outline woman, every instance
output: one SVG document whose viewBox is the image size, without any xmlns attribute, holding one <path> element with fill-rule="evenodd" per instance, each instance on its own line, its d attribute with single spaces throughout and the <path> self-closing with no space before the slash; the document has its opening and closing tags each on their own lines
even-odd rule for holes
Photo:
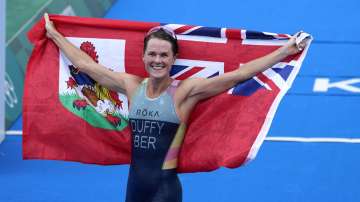
<svg viewBox="0 0 360 202">
<path fill-rule="evenodd" d="M 178 152 L 183 140 L 186 125 L 192 110 L 199 101 L 213 96 L 225 91 L 238 83 L 246 80 L 267 69 L 290 55 L 298 53 L 305 47 L 306 41 L 301 42 L 297 47 L 295 42 L 296 36 L 292 37 L 284 46 L 267 55 L 247 63 L 235 70 L 216 77 L 206 79 L 200 78 L 187 79 L 181 82 L 173 80 L 169 74 L 178 54 L 178 46 L 176 36 L 172 30 L 161 26 L 153 28 L 147 33 L 144 40 L 143 61 L 149 77 L 145 79 L 131 74 L 113 72 L 95 62 L 86 54 L 72 44 L 57 31 L 47 14 L 45 14 L 47 35 L 65 54 L 73 64 L 81 71 L 89 75 L 101 85 L 126 94 L 129 100 L 130 107 L 129 114 L 129 120 L 132 130 L 132 156 L 128 181 L 126 202 L 159 202 L 166 201 L 177 202 L 182 201 L 182 189 L 176 173 Z"/>
</svg>

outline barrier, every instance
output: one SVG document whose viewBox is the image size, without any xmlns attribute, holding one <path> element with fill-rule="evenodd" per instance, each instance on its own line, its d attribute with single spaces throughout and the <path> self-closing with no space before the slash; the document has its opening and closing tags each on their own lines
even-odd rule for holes
<svg viewBox="0 0 360 202">
<path fill-rule="evenodd" d="M 4 124 L 5 122 L 4 118 L 5 114 L 4 105 L 4 81 L 5 61 L 5 43 L 5 14 L 6 10 L 5 7 L 6 1 L 0 1 L 0 30 L 4 30 L 4 31 L 0 31 L 0 143 L 2 142 L 5 136 Z"/>
<path fill-rule="evenodd" d="M 23 5 L 13 5 L 18 1 L 8 1 L 8 13 L 7 26 L 13 29 L 7 29 L 6 50 L 6 59 L 5 84 L 6 88 L 5 95 L 5 129 L 9 128 L 22 112 L 22 100 L 24 80 L 24 76 L 27 62 L 32 50 L 32 47 L 28 41 L 26 34 L 31 27 L 42 17 L 44 12 L 55 14 L 72 15 L 94 17 L 102 17 L 116 0 L 92 0 L 90 1 L 84 0 L 62 1 L 50 0 L 44 0 L 40 1 L 23 1 L 27 3 Z M 23 15 L 23 21 L 19 22 L 14 22 L 14 19 L 19 19 L 18 15 Z"/>
</svg>

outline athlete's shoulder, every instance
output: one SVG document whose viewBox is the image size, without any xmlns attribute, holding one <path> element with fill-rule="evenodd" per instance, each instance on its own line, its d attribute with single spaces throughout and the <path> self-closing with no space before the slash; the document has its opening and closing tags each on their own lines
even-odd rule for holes
<svg viewBox="0 0 360 202">
<path fill-rule="evenodd" d="M 204 78 L 189 78 L 184 80 L 183 80 L 179 82 L 178 86 L 178 90 L 183 91 L 183 93 L 187 94 L 192 91 L 193 88 L 200 83 L 206 79 Z"/>
<path fill-rule="evenodd" d="M 137 83 L 141 83 L 142 81 L 146 79 L 146 78 L 141 77 L 133 74 L 125 73 L 120 74 L 125 78 L 127 82 Z"/>
<path fill-rule="evenodd" d="M 141 85 L 142 83 L 146 82 L 146 78 L 141 77 L 136 75 L 130 74 L 126 74 L 125 77 L 125 81 L 126 91 L 127 97 L 131 99 L 136 91 Z"/>
</svg>

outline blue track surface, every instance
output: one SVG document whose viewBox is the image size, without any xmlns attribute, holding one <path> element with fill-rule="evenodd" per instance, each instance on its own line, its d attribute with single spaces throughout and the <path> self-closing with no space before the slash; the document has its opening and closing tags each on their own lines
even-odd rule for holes
<svg viewBox="0 0 360 202">
<path fill-rule="evenodd" d="M 162 1 L 158 0 L 142 1 L 120 0 L 113 7 L 106 16 L 107 18 L 200 25 L 216 27 L 230 27 L 281 33 L 294 33 L 300 29 L 312 33 L 315 39 L 303 64 L 302 69 L 292 88 L 281 103 L 268 136 L 319 137 L 337 137 L 360 138 L 359 116 L 360 112 L 360 93 L 349 92 L 339 88 L 331 88 L 326 93 L 313 92 L 315 78 L 328 77 L 332 83 L 360 77 L 360 41 L 358 36 L 360 32 L 360 2 L 356 0 L 340 1 L 315 1 L 305 0 L 300 2 L 275 0 L 271 1 L 230 0 L 216 1 L 202 0 Z M 360 144 L 332 143 L 316 143 L 272 142 L 266 141 L 254 162 L 244 167 L 232 170 L 222 169 L 208 173 L 185 174 L 181 176 L 184 192 L 184 202 L 206 201 L 223 202 L 241 201 L 254 202 L 301 202 L 305 201 L 348 202 L 360 201 L 360 193 L 358 189 L 360 179 L 359 164 Z M 21 161 L 21 137 L 8 136 L 4 143 L 0 144 L 0 201 L 30 202 L 51 201 L 67 202 L 80 201 L 101 202 L 124 201 L 128 166 L 98 166 L 56 161 Z M 351 85 L 360 89 L 360 83 L 356 83 Z"/>
</svg>

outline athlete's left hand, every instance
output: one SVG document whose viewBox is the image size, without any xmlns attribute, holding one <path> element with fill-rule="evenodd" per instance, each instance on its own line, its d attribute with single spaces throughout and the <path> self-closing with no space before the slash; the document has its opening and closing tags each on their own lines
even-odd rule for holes
<svg viewBox="0 0 360 202">
<path fill-rule="evenodd" d="M 284 54 L 290 56 L 288 55 L 293 55 L 298 53 L 304 50 L 304 49 L 307 45 L 309 40 L 310 40 L 310 37 L 308 37 L 297 43 L 298 39 L 303 32 L 298 32 L 292 36 L 289 40 L 282 48 L 282 50 Z"/>
</svg>

